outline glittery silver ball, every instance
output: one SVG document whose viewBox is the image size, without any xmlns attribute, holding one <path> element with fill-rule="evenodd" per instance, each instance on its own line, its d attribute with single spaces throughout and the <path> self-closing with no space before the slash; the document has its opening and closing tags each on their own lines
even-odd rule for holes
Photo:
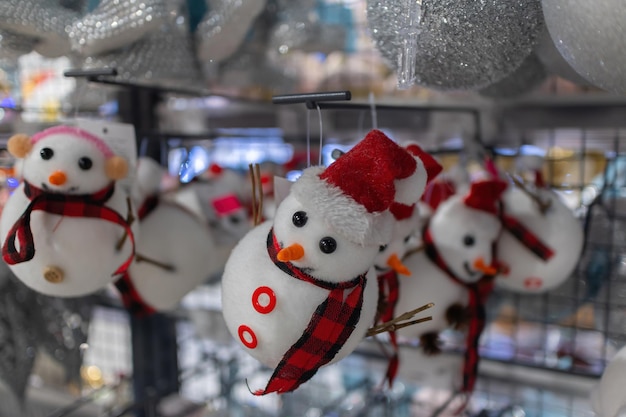
<svg viewBox="0 0 626 417">
<path fill-rule="evenodd" d="M 626 35 L 626 6 L 623 0 L 588 1 L 584 0 L 543 0 L 543 8 L 546 25 L 557 49 L 573 69 L 593 84 L 610 92 L 621 93 L 626 92 Z"/>
<path fill-rule="evenodd" d="M 553 41 L 546 27 L 544 29 L 539 36 L 537 45 L 535 47 L 534 51 L 537 56 L 549 73 L 555 75 L 579 85 L 590 85 L 590 83 L 573 69 L 565 59 L 561 55 Z"/>
<path fill-rule="evenodd" d="M 0 30 L 0 58 L 11 60 L 17 60 L 22 55 L 30 53 L 35 47 L 38 42 L 36 38 L 16 34 L 6 30 Z"/>
<path fill-rule="evenodd" d="M 422 0 L 420 30 L 417 38 L 416 83 L 436 89 L 478 89 L 495 82 L 515 70 L 530 53 L 543 24 L 540 0 L 477 0 L 469 1 L 447 0 Z M 400 0 L 367 0 L 368 24 L 376 46 L 383 56 L 397 69 L 397 58 L 403 43 L 399 33 L 402 27 L 406 1 Z"/>
<path fill-rule="evenodd" d="M 129 45 L 142 38 L 160 27 L 168 13 L 167 0 L 101 0 L 97 8 L 74 23 L 69 33 L 72 46 L 74 50 L 84 55 L 97 55 Z"/>
<path fill-rule="evenodd" d="M 207 0 L 209 11 L 199 24 L 196 30 L 196 40 L 198 44 L 198 56 L 200 60 L 218 63 L 233 55 L 242 44 L 253 22 L 265 8 L 266 0 Z"/>
<path fill-rule="evenodd" d="M 79 16 L 76 12 L 61 6 L 57 0 L 1 0 L 0 5 L 0 29 L 7 30 L 25 36 L 38 39 L 35 50 L 46 57 L 57 57 L 67 54 L 70 50 L 70 45 L 68 33 L 71 25 Z"/>
<path fill-rule="evenodd" d="M 533 53 L 526 58 L 522 63 L 520 67 L 504 78 L 493 84 L 481 90 L 480 94 L 487 97 L 496 98 L 512 98 L 526 94 L 538 87 L 547 79 L 547 73 L 543 65 L 537 56 Z"/>
</svg>

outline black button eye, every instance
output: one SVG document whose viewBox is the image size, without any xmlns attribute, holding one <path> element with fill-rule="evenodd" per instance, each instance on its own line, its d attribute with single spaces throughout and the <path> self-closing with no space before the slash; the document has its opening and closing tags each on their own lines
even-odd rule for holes
<svg viewBox="0 0 626 417">
<path fill-rule="evenodd" d="M 47 148 L 42 148 L 40 151 L 40 155 L 43 160 L 49 160 L 53 157 L 54 153 L 54 151 L 50 148 L 45 147 Z"/>
<path fill-rule="evenodd" d="M 408 243 L 411 238 L 411 235 L 409 235 L 404 238 L 404 243 Z"/>
<path fill-rule="evenodd" d="M 473 246 L 475 243 L 475 238 L 471 235 L 465 235 L 463 239 L 463 242 L 465 246 Z"/>
<path fill-rule="evenodd" d="M 379 252 L 383 252 L 388 246 L 389 245 L 383 245 L 379 246 Z"/>
<path fill-rule="evenodd" d="M 337 247 L 337 243 L 335 239 L 331 237 L 324 237 L 324 238 L 320 240 L 319 245 L 320 249 L 323 253 L 328 254 L 335 252 L 335 251 Z"/>
<path fill-rule="evenodd" d="M 297 227 L 301 227 L 305 226 L 308 220 L 308 218 L 306 212 L 302 211 L 297 211 L 299 212 L 294 213 L 292 217 L 292 220 L 293 224 Z"/>
<path fill-rule="evenodd" d="M 93 165 L 93 163 L 91 159 L 87 157 L 81 157 L 78 161 L 78 163 L 79 167 L 83 170 L 90 170 Z"/>
<path fill-rule="evenodd" d="M 235 216 L 232 216 L 228 218 L 229 222 L 236 225 L 239 224 L 241 219 L 239 217 Z"/>
</svg>

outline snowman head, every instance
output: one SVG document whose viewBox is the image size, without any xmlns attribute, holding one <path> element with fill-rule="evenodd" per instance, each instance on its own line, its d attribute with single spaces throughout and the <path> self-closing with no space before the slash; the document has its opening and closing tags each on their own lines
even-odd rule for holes
<svg viewBox="0 0 626 417">
<path fill-rule="evenodd" d="M 490 180 L 473 183 L 469 193 L 465 196 L 456 195 L 443 202 L 430 220 L 429 228 L 434 245 L 446 264 L 457 277 L 466 282 L 476 282 L 485 274 L 496 275 L 497 270 L 493 265 L 496 261 L 493 257 L 493 246 L 500 233 L 501 224 L 497 216 L 498 208 L 497 204 L 500 196 L 506 187 L 506 183 L 498 180 Z"/>
<path fill-rule="evenodd" d="M 68 194 L 87 194 L 94 193 L 104 188 L 113 181 L 125 178 L 128 171 L 128 165 L 125 159 L 115 155 L 106 143 L 99 138 L 81 129 L 68 126 L 58 126 L 40 132 L 32 137 L 20 134 L 10 137 L 8 144 L 8 150 L 14 157 L 23 159 L 22 168 L 22 175 L 24 180 L 49 192 Z"/>
<path fill-rule="evenodd" d="M 396 219 L 393 229 L 391 240 L 389 244 L 380 246 L 379 251 L 375 259 L 374 264 L 375 269 L 379 273 L 385 272 L 391 269 L 399 274 L 406 275 L 411 275 L 410 270 L 401 262 L 408 251 L 416 248 L 419 244 L 420 239 L 418 236 L 422 223 L 421 214 L 417 207 L 416 207 L 411 216 L 405 219 L 399 220 Z"/>
</svg>

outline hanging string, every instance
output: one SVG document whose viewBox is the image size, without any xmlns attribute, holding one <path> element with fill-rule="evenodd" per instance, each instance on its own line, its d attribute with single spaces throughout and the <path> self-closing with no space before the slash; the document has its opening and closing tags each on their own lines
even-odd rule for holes
<svg viewBox="0 0 626 417">
<path fill-rule="evenodd" d="M 316 103 L 316 107 L 318 112 L 319 126 L 319 133 L 320 137 L 319 142 L 319 152 L 318 165 L 322 166 L 322 159 L 323 137 L 323 123 L 321 110 L 319 104 Z"/>
<path fill-rule="evenodd" d="M 79 83 L 78 79 L 75 83 L 80 85 L 75 86 L 77 94 L 75 96 L 75 103 L 71 103 L 74 105 L 74 112 L 73 117 L 74 119 L 78 118 L 78 116 L 80 108 L 80 103 L 86 93 L 86 90 L 88 86 L 88 82 Z"/>
<path fill-rule="evenodd" d="M 306 129 L 306 144 L 307 164 L 307 168 L 311 166 L 311 156 L 310 135 L 310 111 L 307 110 Z"/>
<path fill-rule="evenodd" d="M 377 111 L 375 101 L 375 97 L 373 92 L 369 92 L 369 100 L 370 108 L 372 123 L 372 128 L 376 130 L 378 127 Z"/>
</svg>

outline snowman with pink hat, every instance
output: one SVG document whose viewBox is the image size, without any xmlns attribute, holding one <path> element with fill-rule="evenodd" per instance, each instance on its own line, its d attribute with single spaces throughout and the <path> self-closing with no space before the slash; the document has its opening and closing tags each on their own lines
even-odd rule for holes
<svg viewBox="0 0 626 417">
<path fill-rule="evenodd" d="M 424 227 L 422 235 L 424 250 L 411 255 L 404 262 L 412 276 L 400 278 L 401 292 L 396 310 L 403 311 L 409 306 L 432 302 L 436 305 L 430 310 L 433 320 L 418 326 L 398 330 L 400 335 L 411 338 L 418 337 L 424 353 L 428 355 L 440 352 L 439 333 L 448 328 L 467 328 L 467 348 L 464 373 L 464 390 L 470 392 L 473 388 L 478 357 L 478 339 L 485 325 L 484 303 L 493 286 L 494 278 L 501 269 L 494 252 L 496 241 L 501 231 L 498 200 L 507 186 L 506 182 L 498 180 L 484 180 L 472 183 L 468 193 L 455 195 L 442 202 Z"/>
<path fill-rule="evenodd" d="M 138 228 L 132 223 L 133 209 L 127 194 L 116 182 L 127 177 L 129 162 L 124 157 L 117 155 L 103 139 L 81 128 L 69 126 L 56 126 L 38 133 L 31 137 L 20 134 L 13 136 L 8 143 L 8 151 L 21 161 L 22 184 L 17 188 L 5 206 L 0 223 L 3 258 L 17 277 L 32 289 L 47 295 L 65 297 L 82 296 L 104 288 L 127 270 L 134 256 L 134 238 Z"/>
<path fill-rule="evenodd" d="M 222 281 L 223 314 L 230 332 L 248 353 L 274 371 L 265 388 L 254 391 L 256 395 L 290 392 L 311 378 L 320 367 L 338 361 L 353 351 L 374 323 L 378 301 L 377 279 L 373 264 L 380 248 L 390 242 L 393 223 L 392 206 L 405 204 L 399 185 L 405 179 L 418 180 L 423 174 L 418 170 L 415 157 L 375 129 L 353 148 L 328 167 L 311 167 L 304 170 L 302 175 L 292 186 L 290 192 L 277 208 L 275 218 L 259 225 L 248 233 L 233 250 L 227 262 Z"/>
</svg>

